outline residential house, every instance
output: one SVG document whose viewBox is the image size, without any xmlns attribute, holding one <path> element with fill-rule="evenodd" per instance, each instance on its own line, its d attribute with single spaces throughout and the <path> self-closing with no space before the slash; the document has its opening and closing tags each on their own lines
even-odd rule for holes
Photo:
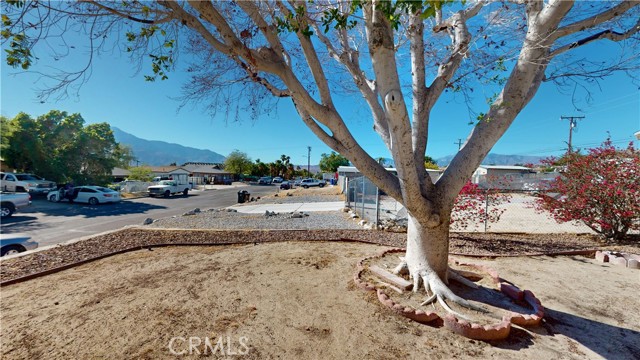
<svg viewBox="0 0 640 360">
<path fill-rule="evenodd" d="M 230 184 L 234 179 L 232 174 L 226 171 L 220 169 L 220 164 L 210 163 L 198 163 L 190 162 L 182 165 L 182 168 L 188 170 L 190 174 L 190 181 L 192 181 L 194 185 L 209 184 Z"/>
<path fill-rule="evenodd" d="M 189 176 L 190 172 L 182 167 L 174 166 L 153 166 L 149 167 L 152 173 L 152 177 L 166 178 L 178 181 L 180 183 L 185 183 L 189 182 Z"/>
</svg>

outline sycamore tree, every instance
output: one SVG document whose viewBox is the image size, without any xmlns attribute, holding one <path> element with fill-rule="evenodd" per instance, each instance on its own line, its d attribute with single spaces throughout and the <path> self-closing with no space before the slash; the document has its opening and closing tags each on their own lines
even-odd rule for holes
<svg viewBox="0 0 640 360">
<path fill-rule="evenodd" d="M 471 305 L 448 288 L 449 279 L 460 278 L 448 265 L 450 215 L 457 195 L 485 156 L 546 81 L 570 87 L 574 81 L 584 86 L 620 70 L 633 75 L 638 68 L 638 32 L 640 28 L 640 8 L 637 1 L 514 0 L 494 1 L 319 0 L 221 1 L 110 1 L 90 0 L 77 2 L 12 0 L 3 2 L 2 31 L 8 64 L 27 69 L 35 64 L 38 51 L 56 51 L 55 57 L 67 54 L 47 42 L 73 35 L 74 41 L 84 35 L 89 56 L 85 70 L 46 74 L 59 81 L 44 96 L 69 89 L 69 85 L 84 81 L 93 55 L 120 49 L 151 68 L 146 80 L 161 81 L 177 70 L 193 75 L 184 90 L 184 97 L 210 109 L 245 111 L 258 115 L 272 107 L 270 99 L 289 99 L 310 130 L 334 151 L 342 155 L 385 192 L 405 205 L 409 217 L 406 255 L 395 271 L 409 273 L 416 286 L 433 294 L 429 299 Z M 425 170 L 424 158 L 429 138 L 430 122 L 457 120 L 432 116 L 433 107 L 453 92 L 469 100 L 475 93 L 486 97 L 486 107 L 475 110 L 474 125 L 465 142 L 437 182 L 433 182 Z M 350 129 L 347 114 L 339 101 L 345 99 L 368 107 L 372 127 L 385 144 L 394 160 L 397 176 L 393 175 L 367 153 Z M 583 47 L 605 42 L 618 42 L 620 51 L 604 60 L 587 59 Z M 67 41 L 59 45 L 78 46 Z"/>
</svg>

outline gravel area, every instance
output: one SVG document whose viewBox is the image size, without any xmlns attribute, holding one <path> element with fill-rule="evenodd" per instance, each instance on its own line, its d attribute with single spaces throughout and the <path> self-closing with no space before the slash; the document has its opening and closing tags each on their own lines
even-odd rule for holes
<svg viewBox="0 0 640 360">
<path fill-rule="evenodd" d="M 311 212 L 304 214 L 248 214 L 210 209 L 186 215 L 154 220 L 152 224 L 135 228 L 130 228 L 55 247 L 0 261 L 0 283 L 38 273 L 69 267 L 76 263 L 89 261 L 116 253 L 168 245 L 208 245 L 253 243 L 289 241 L 360 241 L 395 247 L 404 247 L 407 233 L 367 230 L 362 228 L 344 212 Z M 451 233 L 450 250 L 452 254 L 463 254 L 475 256 L 516 256 L 547 253 L 556 253 L 579 250 L 613 250 L 640 254 L 640 244 L 637 238 L 625 243 L 604 243 L 594 235 L 559 234 Z M 295 202 L 336 201 L 335 188 L 323 189 L 294 189 L 291 196 L 282 196 L 262 198 L 259 202 L 274 202 L 282 200 Z"/>
<path fill-rule="evenodd" d="M 193 215 L 159 219 L 154 221 L 149 227 L 158 228 L 216 229 L 224 230 L 233 229 L 266 229 L 289 230 L 334 229 L 352 229 L 357 230 L 362 229 L 355 220 L 351 219 L 347 213 L 341 212 L 319 212 L 297 213 L 270 213 L 270 215 L 260 214 L 250 214 L 220 210 L 208 210 Z"/>
</svg>

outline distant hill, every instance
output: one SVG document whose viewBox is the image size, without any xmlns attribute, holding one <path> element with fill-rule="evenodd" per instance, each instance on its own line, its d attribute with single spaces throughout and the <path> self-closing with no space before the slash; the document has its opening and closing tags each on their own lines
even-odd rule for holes
<svg viewBox="0 0 640 360">
<path fill-rule="evenodd" d="M 485 158 L 482 163 L 484 165 L 512 165 L 530 163 L 535 164 L 539 164 L 541 160 L 546 157 L 535 156 L 519 155 L 509 155 L 489 153 Z M 446 166 L 450 163 L 454 156 L 455 155 L 450 155 L 443 157 L 436 160 L 439 166 Z"/>
<path fill-rule="evenodd" d="M 142 139 L 121 130 L 115 127 L 111 127 L 117 142 L 131 147 L 134 155 L 141 165 L 159 166 L 168 165 L 172 163 L 181 164 L 189 162 L 223 163 L 226 157 L 213 151 L 193 148 L 167 142 Z"/>
</svg>

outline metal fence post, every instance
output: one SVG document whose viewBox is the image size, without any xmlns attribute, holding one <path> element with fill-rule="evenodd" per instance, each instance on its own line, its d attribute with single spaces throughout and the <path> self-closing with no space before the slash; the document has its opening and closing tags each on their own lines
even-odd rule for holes
<svg viewBox="0 0 640 360">
<path fill-rule="evenodd" d="M 366 192 L 365 185 L 365 179 L 366 178 L 362 177 L 362 218 L 365 219 L 365 190 Z"/>
<path fill-rule="evenodd" d="M 488 189 L 485 189 L 485 206 L 484 225 L 484 230 L 485 234 L 487 232 L 488 222 Z"/>
<path fill-rule="evenodd" d="M 379 187 L 376 186 L 376 217 L 375 222 L 376 228 L 379 224 L 380 222 L 380 192 Z"/>
</svg>

